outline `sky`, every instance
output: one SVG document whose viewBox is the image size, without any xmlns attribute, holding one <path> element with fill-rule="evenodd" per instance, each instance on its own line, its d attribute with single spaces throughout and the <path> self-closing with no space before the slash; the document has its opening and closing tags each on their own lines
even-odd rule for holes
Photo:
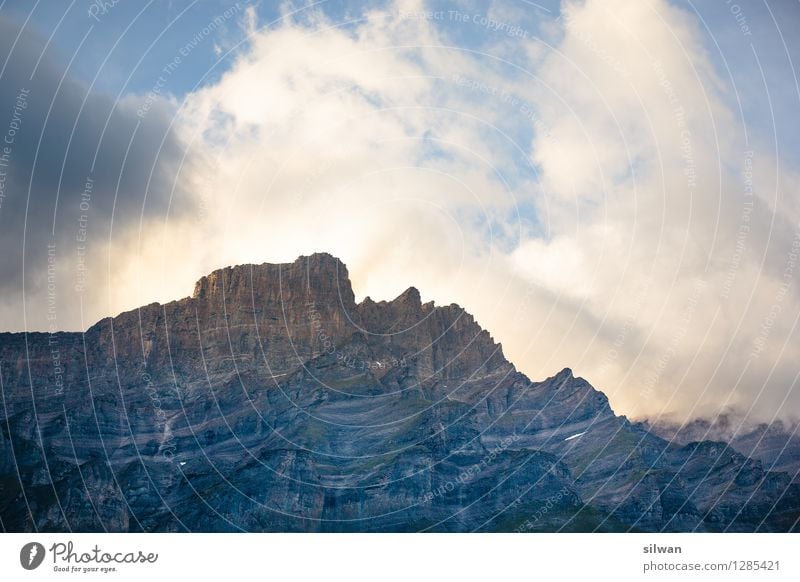
<svg viewBox="0 0 800 582">
<path fill-rule="evenodd" d="M 188 296 L 197 278 L 227 264 L 286 262 L 316 251 L 330 252 L 347 263 L 357 298 L 391 299 L 413 284 L 426 300 L 463 305 L 503 345 L 506 356 L 533 379 L 543 379 L 568 366 L 606 393 L 617 413 L 679 420 L 734 410 L 750 421 L 799 418 L 800 155 L 799 4 L 796 0 L 744 1 L 589 0 L 577 2 L 393 0 L 384 2 L 62 1 L 12 2 L 0 2 L 0 176 L 0 330 L 83 330 L 102 318 L 144 305 Z"/>
</svg>

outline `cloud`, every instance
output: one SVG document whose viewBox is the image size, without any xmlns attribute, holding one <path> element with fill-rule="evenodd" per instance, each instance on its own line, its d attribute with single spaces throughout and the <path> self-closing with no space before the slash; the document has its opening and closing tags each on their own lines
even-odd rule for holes
<svg viewBox="0 0 800 582">
<path fill-rule="evenodd" d="M 106 247 L 108 276 L 99 287 L 104 300 L 86 309 L 94 317 L 188 294 L 195 278 L 216 267 L 247 262 L 286 261 L 320 249 L 336 254 L 348 264 L 358 297 L 390 298 L 414 284 L 428 301 L 463 304 L 502 343 L 509 358 L 536 380 L 568 365 L 608 393 L 617 411 L 635 416 L 665 413 L 688 417 L 738 407 L 756 419 L 800 410 L 800 396 L 793 390 L 798 352 L 795 242 L 798 230 L 797 175 L 768 144 L 744 139 L 744 130 L 708 48 L 710 42 L 692 14 L 662 1 L 567 3 L 540 28 L 541 36 L 507 34 L 517 14 L 495 5 L 484 15 L 509 26 L 483 27 L 472 44 L 455 42 L 453 30 L 462 24 L 410 0 L 367 9 L 342 23 L 314 8 L 286 15 L 280 22 L 262 29 L 254 10 L 247 13 L 249 40 L 220 79 L 186 96 L 174 110 L 173 154 L 144 159 L 168 178 L 153 193 L 151 219 L 115 232 Z M 198 214 L 165 213 L 173 190 L 189 197 Z M 123 116 L 117 137 L 127 144 Z"/>
<path fill-rule="evenodd" d="M 71 329 L 83 327 L 75 287 L 83 287 L 87 281 L 101 282 L 109 239 L 139 225 L 191 211 L 192 203 L 175 179 L 184 163 L 182 145 L 171 129 L 170 106 L 162 102 L 144 118 L 137 116 L 136 104 L 130 99 L 118 100 L 93 92 L 71 77 L 70 73 L 40 37 L 0 16 L 0 54 L 6 55 L 0 86 L 0 129 L 8 152 L 0 219 L 0 269 L 4 275 L 0 282 L 0 316 L 6 329 L 48 329 L 50 325 Z M 47 266 L 52 255 L 56 285 L 49 288 L 55 308 L 48 311 Z M 87 295 L 86 300 L 91 303 L 98 297 Z M 25 310 L 21 309 L 23 293 L 26 301 Z"/>
<path fill-rule="evenodd" d="M 573 288 L 562 291 L 568 295 L 590 287 L 583 306 L 597 324 L 591 339 L 572 338 L 571 349 L 584 349 L 577 367 L 608 391 L 619 408 L 634 416 L 678 410 L 684 416 L 736 406 L 762 417 L 799 410 L 800 398 L 792 390 L 795 381 L 792 361 L 798 356 L 796 325 L 798 298 L 795 284 L 782 295 L 782 285 L 795 277 L 793 256 L 799 223 L 794 198 L 778 181 L 789 175 L 767 143 L 746 142 L 744 132 L 728 103 L 725 83 L 720 79 L 703 44 L 698 22 L 687 13 L 663 2 L 588 2 L 564 6 L 564 33 L 557 47 L 538 69 L 547 90 L 532 98 L 562 147 L 548 149 L 535 140 L 530 151 L 549 194 L 552 238 L 523 244 L 513 253 L 517 263 L 535 263 L 537 255 L 549 257 L 527 273 L 540 283 L 557 289 L 564 279 L 545 269 L 561 256 L 565 266 L 580 265 Z M 768 316 L 778 301 L 780 317 Z"/>
</svg>

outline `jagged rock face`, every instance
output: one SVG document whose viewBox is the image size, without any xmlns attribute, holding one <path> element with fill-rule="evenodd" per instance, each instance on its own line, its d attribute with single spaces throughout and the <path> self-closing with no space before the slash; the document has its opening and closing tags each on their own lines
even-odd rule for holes
<svg viewBox="0 0 800 582">
<path fill-rule="evenodd" d="M 800 492 L 785 474 L 764 471 L 761 465 L 715 442 L 678 447 L 613 413 L 605 396 L 567 369 L 542 382 L 532 382 L 504 359 L 501 347 L 461 307 L 424 304 L 413 287 L 391 302 L 355 301 L 345 265 L 330 255 L 317 254 L 283 265 L 245 265 L 216 271 L 198 281 L 193 296 L 164 305 L 153 304 L 100 322 L 83 334 L 0 334 L 0 375 L 3 397 L 0 427 L 0 518 L 8 531 L 425 531 L 790 530 L 797 527 Z"/>
</svg>

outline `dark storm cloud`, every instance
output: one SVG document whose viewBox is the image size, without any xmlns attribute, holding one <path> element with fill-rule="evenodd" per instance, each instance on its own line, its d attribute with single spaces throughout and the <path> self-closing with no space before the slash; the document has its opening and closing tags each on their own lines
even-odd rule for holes
<svg viewBox="0 0 800 582">
<path fill-rule="evenodd" d="M 115 235 L 150 219 L 188 211 L 188 197 L 172 189 L 183 155 L 179 140 L 170 130 L 170 111 L 163 105 L 154 104 L 142 118 L 131 100 L 117 102 L 113 96 L 95 93 L 72 77 L 66 67 L 72 55 L 59 54 L 53 44 L 46 48 L 43 39 L 0 16 L 0 65 L 5 64 L 0 77 L 0 243 L 0 304 L 19 304 L 24 283 L 26 296 L 40 291 L 46 283 L 48 245 L 56 244 L 56 256 L 75 255 L 78 245 L 107 244 L 112 227 Z M 0 328 L 8 328 L 7 322 L 0 322 Z"/>
</svg>

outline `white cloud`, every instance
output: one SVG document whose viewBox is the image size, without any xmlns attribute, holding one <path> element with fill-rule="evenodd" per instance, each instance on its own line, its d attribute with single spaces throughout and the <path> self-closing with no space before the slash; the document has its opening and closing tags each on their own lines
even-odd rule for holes
<svg viewBox="0 0 800 582">
<path fill-rule="evenodd" d="M 798 204 L 783 188 L 799 181 L 785 173 L 768 150 L 746 145 L 723 95 L 725 87 L 707 57 L 697 25 L 689 15 L 659 0 L 640 2 L 591 0 L 565 7 L 566 19 L 553 24 L 549 50 L 538 40 L 496 36 L 487 44 L 518 60 L 509 63 L 472 50 L 454 50 L 433 19 L 397 17 L 425 7 L 421 2 L 399 2 L 387 11 L 371 10 L 360 23 L 339 28 L 320 13 L 296 15 L 267 30 L 258 30 L 254 15 L 249 15 L 250 47 L 218 82 L 188 96 L 177 116 L 193 165 L 175 179 L 202 199 L 203 220 L 176 221 L 115 240 L 110 287 L 96 291 L 111 295 L 114 310 L 188 294 L 194 279 L 215 267 L 246 262 L 283 261 L 324 249 L 348 262 L 358 297 L 390 298 L 413 283 L 426 299 L 463 304 L 503 343 L 508 357 L 536 379 L 569 365 L 608 393 L 618 411 L 635 415 L 667 412 L 690 415 L 732 405 L 754 408 L 757 417 L 770 417 L 791 387 L 800 344 L 793 324 L 799 307 L 795 285 L 778 299 L 798 216 Z M 743 176 L 751 148 L 755 189 L 743 247 L 740 238 L 746 198 Z M 764 338 L 764 323 L 776 301 L 781 307 Z M 783 410 L 798 410 L 800 397 L 793 395 Z M 753 358 L 752 347 L 762 336 L 764 351 Z M 94 316 L 107 312 L 103 302 Z"/>
</svg>

